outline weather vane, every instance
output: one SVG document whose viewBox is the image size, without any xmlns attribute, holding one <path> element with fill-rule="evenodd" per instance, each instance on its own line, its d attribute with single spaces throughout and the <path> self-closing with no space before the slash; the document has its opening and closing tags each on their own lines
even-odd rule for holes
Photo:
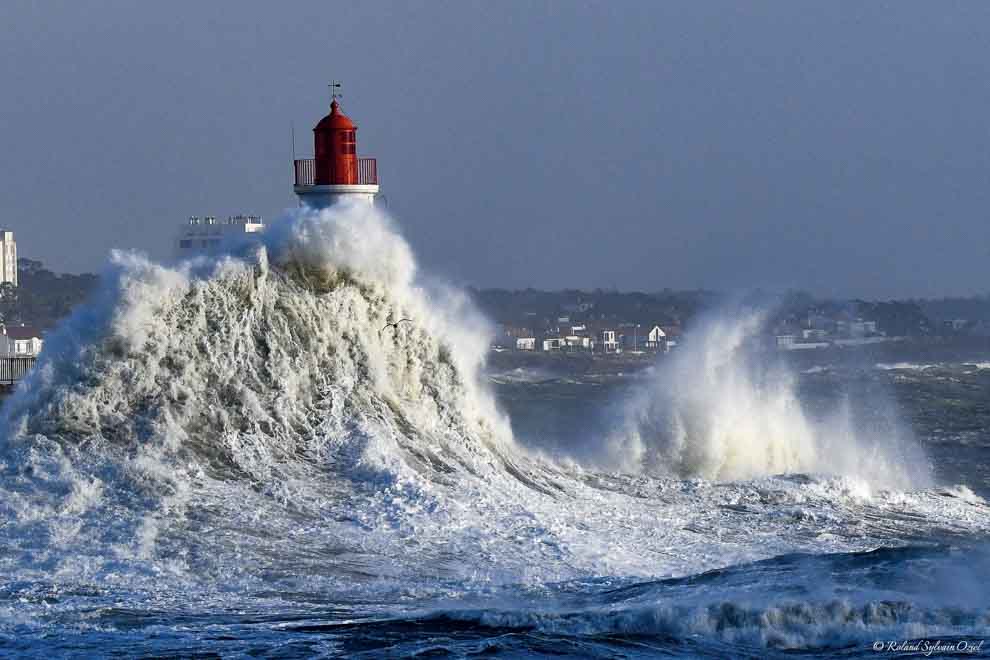
<svg viewBox="0 0 990 660">
<path fill-rule="evenodd" d="M 329 85 L 331 93 L 331 100 L 341 97 L 342 99 L 342 95 L 338 94 L 336 90 L 341 87 L 341 82 L 334 80 L 333 79 Z"/>
</svg>

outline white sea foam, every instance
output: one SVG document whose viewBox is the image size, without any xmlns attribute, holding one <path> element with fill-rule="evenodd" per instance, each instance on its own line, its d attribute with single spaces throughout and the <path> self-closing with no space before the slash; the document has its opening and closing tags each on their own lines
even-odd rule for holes
<svg viewBox="0 0 990 660">
<path fill-rule="evenodd" d="M 812 422 L 801 408 L 789 373 L 773 370 L 760 376 L 743 359 L 743 345 L 761 320 L 714 321 L 699 341 L 686 344 L 631 407 L 630 422 L 610 439 L 609 466 L 633 476 L 615 487 L 588 477 L 603 465 L 590 462 L 567 471 L 533 459 L 517 443 L 480 374 L 487 344 L 485 324 L 454 291 L 423 287 L 409 248 L 381 212 L 355 207 L 292 214 L 271 229 L 261 250 L 245 255 L 163 266 L 129 254 L 115 254 L 97 301 L 79 313 L 50 339 L 38 369 L 3 409 L 5 463 L 21 479 L 2 505 L 16 521 L 47 520 L 61 547 L 90 542 L 95 567 L 106 543 L 124 558 L 159 556 L 198 510 L 219 510 L 274 539 L 294 532 L 280 509 L 321 520 L 342 543 L 364 548 L 372 537 L 377 550 L 386 554 L 458 548 L 467 555 L 500 546 L 501 570 L 555 574 L 581 569 L 596 572 L 687 571 L 736 556 L 709 552 L 658 561 L 643 550 L 662 542 L 686 547 L 710 542 L 691 529 L 716 529 L 726 520 L 698 520 L 696 506 L 736 505 L 762 487 L 753 482 L 705 504 L 705 489 L 690 480 L 681 505 L 659 509 L 628 497 L 641 475 L 696 479 L 752 479 L 780 473 L 821 472 L 862 478 L 840 491 L 855 499 L 902 477 L 897 458 L 838 411 L 828 423 Z M 805 502 L 826 481 L 787 487 L 805 516 L 828 517 Z M 538 563 L 516 546 L 524 538 L 559 559 Z M 746 548 L 739 557 L 760 556 L 771 548 Z M 100 517 L 117 515 L 117 525 L 100 524 Z"/>
<path fill-rule="evenodd" d="M 857 477 L 876 487 L 923 487 L 930 484 L 930 471 L 922 451 L 898 423 L 890 402 L 880 402 L 888 411 L 884 428 L 872 429 L 857 425 L 845 404 L 823 418 L 813 419 L 805 411 L 796 391 L 796 378 L 781 364 L 769 363 L 766 354 L 754 360 L 749 349 L 764 321 L 760 312 L 718 314 L 697 327 L 671 360 L 656 370 L 654 383 L 629 404 L 626 423 L 610 439 L 605 459 L 624 470 L 731 481 L 778 473 L 824 473 Z"/>
<path fill-rule="evenodd" d="M 489 378 L 494 382 L 503 383 L 540 383 L 559 379 L 560 375 L 553 372 L 548 369 L 538 368 L 517 367 L 506 371 L 490 374 Z"/>
<path fill-rule="evenodd" d="M 863 469 L 899 468 L 898 457 L 839 410 L 831 424 L 814 421 L 802 410 L 787 372 L 757 373 L 739 357 L 756 320 L 716 324 L 699 344 L 681 346 L 669 370 L 659 371 L 607 455 L 612 472 L 592 461 L 569 470 L 534 458 L 514 438 L 482 376 L 487 325 L 455 290 L 422 284 L 409 248 L 384 215 L 371 209 L 337 208 L 319 213 L 296 211 L 271 228 L 260 251 L 166 266 L 123 252 L 114 256 L 97 297 L 49 338 L 38 368 L 0 411 L 0 570 L 7 582 L 62 585 L 140 610 L 157 598 L 217 611 L 234 602 L 263 610 L 271 593 L 320 593 L 323 602 L 376 602 L 400 609 L 411 599 L 454 599 L 508 583 L 524 589 L 591 576 L 680 576 L 791 552 L 862 551 L 915 538 L 920 527 L 975 534 L 990 531 L 990 514 L 982 501 L 929 491 L 894 493 L 877 490 L 884 479 Z M 0 631 L 71 614 L 81 601 L 66 599 L 53 605 L 31 594 L 16 616 L 0 614 Z M 830 472 L 840 476 L 778 476 L 790 472 Z"/>
<path fill-rule="evenodd" d="M 378 488 L 417 488 L 428 496 L 429 483 L 456 475 L 514 474 L 515 447 L 509 427 L 479 375 L 487 344 L 486 324 L 457 292 L 419 285 L 409 248 L 381 213 L 355 207 L 317 213 L 301 211 L 274 226 L 257 252 L 243 256 L 196 260 L 168 267 L 129 253 L 115 253 L 97 297 L 49 338 L 37 369 L 3 408 L 2 458 L 16 482 L 1 506 L 13 521 L 45 520 L 49 532 L 26 535 L 20 542 L 55 540 L 63 548 L 76 543 L 93 551 L 95 566 L 107 544 L 126 556 L 140 557 L 210 491 L 210 482 L 241 483 L 297 510 L 319 512 L 331 492 L 347 493 L 355 483 Z"/>
<path fill-rule="evenodd" d="M 876 363 L 875 368 L 886 371 L 895 370 L 900 370 L 921 371 L 938 368 L 938 364 L 919 363 L 907 362 L 897 362 L 895 363 Z"/>
<path fill-rule="evenodd" d="M 723 643 L 788 650 L 843 648 L 862 645 L 869 649 L 877 640 L 933 640 L 949 638 L 948 648 L 954 650 L 959 637 L 981 637 L 990 634 L 990 623 L 980 611 L 961 611 L 957 608 L 926 610 L 906 601 L 881 600 L 853 603 L 843 597 L 822 601 L 806 601 L 787 599 L 772 603 L 718 601 L 691 607 L 663 602 L 626 608 L 611 606 L 589 611 L 569 612 L 521 610 L 447 613 L 454 618 L 475 621 L 496 628 L 515 627 L 538 630 L 541 634 L 564 635 L 569 637 L 634 635 L 638 637 L 711 638 Z"/>
</svg>

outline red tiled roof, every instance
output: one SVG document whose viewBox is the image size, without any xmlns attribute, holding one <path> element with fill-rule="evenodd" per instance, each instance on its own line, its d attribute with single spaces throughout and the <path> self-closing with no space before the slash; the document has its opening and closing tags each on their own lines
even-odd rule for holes
<svg viewBox="0 0 990 660">
<path fill-rule="evenodd" d="M 16 340 L 20 340 L 36 338 L 41 338 L 41 332 L 35 328 L 28 326 L 8 326 L 6 329 L 6 335 L 10 338 Z"/>
</svg>

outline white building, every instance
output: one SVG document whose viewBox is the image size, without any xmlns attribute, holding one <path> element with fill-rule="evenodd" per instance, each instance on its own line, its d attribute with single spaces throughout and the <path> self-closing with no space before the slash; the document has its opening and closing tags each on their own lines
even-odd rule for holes
<svg viewBox="0 0 990 660">
<path fill-rule="evenodd" d="M 784 334 L 780 335 L 775 335 L 775 343 L 777 348 L 784 349 L 788 349 L 792 346 L 796 344 L 796 336 L 792 334 Z"/>
<path fill-rule="evenodd" d="M 620 351 L 615 330 L 602 330 L 601 335 L 602 339 L 601 343 L 602 351 L 605 353 L 618 353 Z"/>
<path fill-rule="evenodd" d="M 263 231 L 265 227 L 263 220 L 260 216 L 235 215 L 222 220 L 212 216 L 191 216 L 188 221 L 183 225 L 175 242 L 175 255 L 180 258 L 187 258 L 203 254 L 212 254 L 218 252 L 224 242 L 230 239 Z"/>
<path fill-rule="evenodd" d="M 521 337 L 516 339 L 516 350 L 520 350 L 533 351 L 536 349 L 536 337 Z"/>
<path fill-rule="evenodd" d="M 667 336 L 663 329 L 659 325 L 655 324 L 650 329 L 647 336 L 647 348 L 657 351 L 666 352 L 669 350 L 668 345 Z"/>
<path fill-rule="evenodd" d="M 16 243 L 14 239 L 14 232 L 6 230 L 0 230 L 0 283 L 9 283 L 17 286 L 18 282 L 17 273 L 17 256 Z"/>
<path fill-rule="evenodd" d="M 0 357 L 35 357 L 41 352 L 43 341 L 40 331 L 26 326 L 3 326 L 0 338 Z"/>
<path fill-rule="evenodd" d="M 586 336 L 574 335 L 573 334 L 565 337 L 564 338 L 565 345 L 568 349 L 593 350 L 593 343 L 591 338 Z"/>
<path fill-rule="evenodd" d="M 802 329 L 802 339 L 806 341 L 825 341 L 828 337 L 828 333 L 825 329 L 811 328 L 806 329 Z"/>
<path fill-rule="evenodd" d="M 849 323 L 849 334 L 853 337 L 864 337 L 877 334 L 877 323 L 874 321 L 866 321 L 858 319 Z"/>
</svg>

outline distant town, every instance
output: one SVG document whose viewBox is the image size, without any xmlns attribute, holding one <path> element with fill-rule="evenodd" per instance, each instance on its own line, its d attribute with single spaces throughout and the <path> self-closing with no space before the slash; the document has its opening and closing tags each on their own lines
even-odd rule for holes
<svg viewBox="0 0 990 660">
<path fill-rule="evenodd" d="M 800 291 L 778 296 L 756 291 L 740 299 L 709 291 L 663 291 L 654 293 L 605 291 L 488 290 L 473 290 L 478 306 L 497 324 L 491 348 L 496 351 L 587 353 L 606 355 L 628 353 L 666 353 L 674 349 L 691 332 L 692 324 L 702 313 L 729 305 L 770 310 L 760 338 L 765 347 L 785 351 L 810 351 L 818 349 L 859 346 L 906 340 L 990 337 L 990 296 L 902 301 L 822 300 Z"/>
<path fill-rule="evenodd" d="M 69 312 L 72 306 L 81 299 L 71 295 L 69 300 L 58 294 L 50 296 L 24 295 L 26 290 L 37 291 L 44 289 L 43 284 L 39 290 L 37 276 L 41 264 L 25 259 L 18 259 L 16 242 L 12 231 L 0 229 L 0 358 L 27 358 L 29 363 L 5 364 L 0 366 L 0 385 L 9 384 L 23 374 L 41 350 L 43 343 L 43 330 L 24 319 L 34 318 L 55 321 Z M 49 299 L 49 305 L 55 305 L 55 309 L 44 311 L 33 302 L 44 297 Z M 84 292 L 92 289 L 91 285 L 82 287 Z M 64 306 L 59 307 L 60 301 Z"/>
<path fill-rule="evenodd" d="M 498 352 L 629 355 L 669 353 L 690 334 L 693 324 L 703 313 L 729 304 L 771 310 L 760 338 L 766 347 L 784 351 L 806 351 L 919 339 L 990 338 L 990 296 L 899 301 L 823 300 L 801 291 L 778 295 L 755 291 L 742 298 L 705 290 L 642 292 L 621 292 L 613 290 L 565 291 L 473 289 L 468 291 L 485 315 L 496 323 L 491 348 Z M 58 274 L 35 260 L 19 258 L 13 232 L 0 230 L 0 358 L 34 358 L 41 350 L 46 334 L 94 291 L 99 277 L 93 274 Z M 265 221 L 256 215 L 239 215 L 220 220 L 212 216 L 193 217 L 181 224 L 174 247 L 177 258 L 217 252 L 233 236 L 263 231 Z"/>
</svg>

